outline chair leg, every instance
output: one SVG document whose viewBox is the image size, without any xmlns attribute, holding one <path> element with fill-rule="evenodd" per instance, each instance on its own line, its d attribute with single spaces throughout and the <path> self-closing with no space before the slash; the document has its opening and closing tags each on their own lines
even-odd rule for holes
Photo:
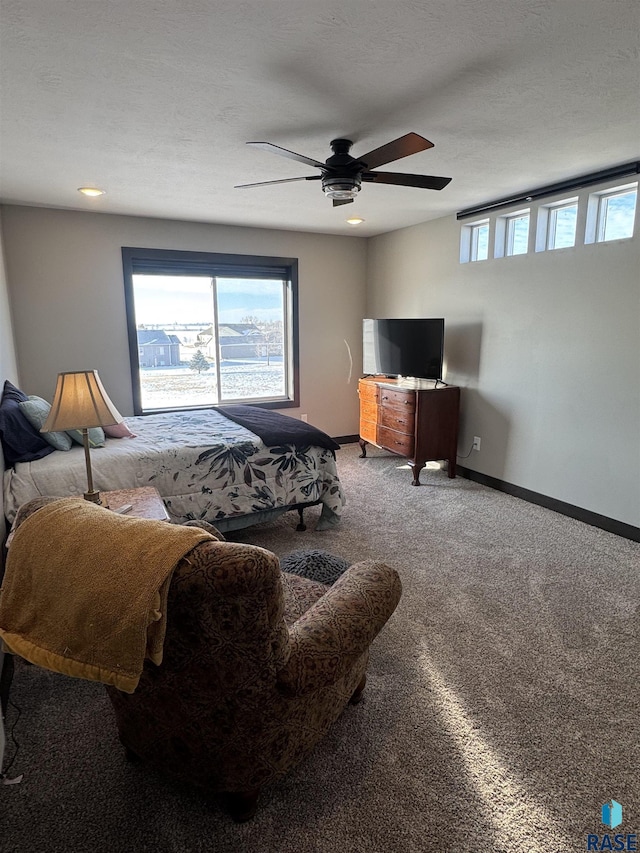
<svg viewBox="0 0 640 853">
<path fill-rule="evenodd" d="M 362 698 L 362 695 L 365 688 L 366 682 L 366 674 L 364 674 L 361 679 L 350 699 L 350 704 L 354 705 L 359 703 Z"/>
<path fill-rule="evenodd" d="M 260 788 L 245 792 L 234 792 L 228 794 L 228 799 L 229 811 L 233 820 L 237 823 L 245 822 L 253 818 L 257 810 L 258 801 L 260 793 Z"/>
</svg>

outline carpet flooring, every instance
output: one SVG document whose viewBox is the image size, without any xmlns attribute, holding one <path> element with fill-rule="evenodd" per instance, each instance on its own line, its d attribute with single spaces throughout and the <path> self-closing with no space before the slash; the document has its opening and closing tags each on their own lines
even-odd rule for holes
<svg viewBox="0 0 640 853">
<path fill-rule="evenodd" d="M 278 853 L 423 851 L 429 853 L 568 853 L 587 849 L 587 835 L 610 832 L 600 821 L 601 806 L 613 798 L 623 805 L 623 823 L 611 833 L 640 832 L 640 545 L 464 479 L 451 480 L 435 466 L 422 471 L 423 486 L 414 489 L 402 460 L 371 447 L 367 460 L 358 459 L 358 445 L 347 445 L 336 454 L 348 502 L 340 527 L 316 533 L 317 508 L 307 512 L 308 531 L 296 533 L 297 513 L 232 535 L 234 539 L 267 547 L 281 556 L 301 548 L 321 548 L 353 562 L 376 557 L 399 569 L 404 594 L 394 615 L 373 645 L 367 688 L 362 703 L 348 708 L 313 754 L 279 783 L 264 792 L 257 817 L 245 825 L 232 824 L 222 803 L 168 782 L 142 765 L 129 765 L 119 744 L 111 709 L 102 686 L 57 675 L 17 662 L 13 691 L 7 724 L 20 745 L 8 775 L 24 774 L 21 784 L 0 787 L 0 849 L 5 853 L 114 853 L 118 851 Z M 16 751 L 9 737 L 6 760 Z"/>
</svg>

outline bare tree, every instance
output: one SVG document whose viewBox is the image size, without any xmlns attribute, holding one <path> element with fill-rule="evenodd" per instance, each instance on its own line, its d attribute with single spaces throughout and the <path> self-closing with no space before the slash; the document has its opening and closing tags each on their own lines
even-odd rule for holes
<svg viewBox="0 0 640 853">
<path fill-rule="evenodd" d="M 247 316 L 242 318 L 242 323 L 251 324 L 257 327 L 261 333 L 261 339 L 255 343 L 255 347 L 256 353 L 259 357 L 266 356 L 267 360 L 267 365 L 270 365 L 270 357 L 273 355 L 282 355 L 283 349 L 283 324 L 281 320 L 276 320 L 272 321 L 262 320 L 255 316 Z"/>
</svg>

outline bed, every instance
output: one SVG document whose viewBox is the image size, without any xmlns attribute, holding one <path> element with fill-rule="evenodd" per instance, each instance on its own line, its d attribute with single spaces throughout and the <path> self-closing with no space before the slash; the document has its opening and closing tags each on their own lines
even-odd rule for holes
<svg viewBox="0 0 640 853">
<path fill-rule="evenodd" d="M 245 406 L 226 409 L 228 417 L 213 409 L 130 417 L 125 421 L 137 438 L 106 438 L 105 445 L 90 450 L 94 485 L 102 491 L 149 486 L 156 487 L 164 500 L 172 521 L 207 520 L 224 532 L 270 520 L 291 509 L 299 509 L 301 523 L 303 507 L 321 504 L 321 513 L 315 529 L 327 529 L 338 523 L 345 501 L 337 470 L 334 450 L 338 447 L 328 436 L 295 419 Z M 11 524 L 20 505 L 38 496 L 66 496 L 83 494 L 87 484 L 84 451 L 79 444 L 70 450 L 53 452 L 35 461 L 17 463 L 5 471 L 3 484 L 4 514 Z M 250 424 L 260 431 L 260 421 L 269 418 L 270 430 L 262 433 L 268 442 L 242 424 L 242 417 L 230 418 L 238 410 L 249 410 Z"/>
</svg>

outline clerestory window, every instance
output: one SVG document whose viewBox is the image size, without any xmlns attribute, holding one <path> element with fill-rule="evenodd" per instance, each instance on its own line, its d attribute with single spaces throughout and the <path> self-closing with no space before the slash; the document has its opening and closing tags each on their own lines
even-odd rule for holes
<svg viewBox="0 0 640 853">
<path fill-rule="evenodd" d="M 479 261 L 488 259 L 489 242 L 489 218 L 473 223 L 463 227 L 461 231 L 460 254 L 460 262 L 462 263 Z"/>
<path fill-rule="evenodd" d="M 637 198 L 637 185 L 626 188 L 621 188 L 611 192 L 603 193 L 598 196 L 599 202 L 597 233 L 596 242 L 603 242 L 613 240 L 629 238 L 633 236 L 635 213 Z"/>
<path fill-rule="evenodd" d="M 487 220 L 470 226 L 471 232 L 470 261 L 488 260 L 489 230 L 489 221 Z"/>
<path fill-rule="evenodd" d="M 528 210 L 520 213 L 505 217 L 506 231 L 505 256 L 513 256 L 527 253 L 528 249 L 529 228 L 530 214 Z"/>
<path fill-rule="evenodd" d="M 573 247 L 575 245 L 576 229 L 578 206 L 577 199 L 572 201 L 550 206 L 548 210 L 547 248 L 551 250 Z"/>
</svg>

